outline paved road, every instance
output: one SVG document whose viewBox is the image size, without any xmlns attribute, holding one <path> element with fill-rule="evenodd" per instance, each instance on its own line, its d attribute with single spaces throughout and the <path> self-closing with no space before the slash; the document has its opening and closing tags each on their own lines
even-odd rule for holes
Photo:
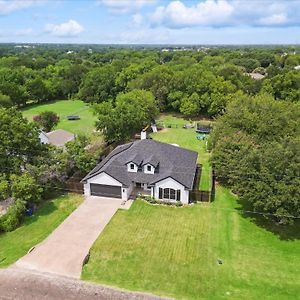
<svg viewBox="0 0 300 300">
<path fill-rule="evenodd" d="M 12 267 L 12 268 L 0 270 L 0 299 L 3 300 L 77 300 L 85 299 L 92 300 L 123 300 L 134 299 L 148 300 L 163 299 L 147 294 L 132 292 L 127 292 L 113 288 L 88 283 L 75 279 L 63 277 L 51 274 L 39 274 L 32 271 L 25 270 Z"/>
<path fill-rule="evenodd" d="M 83 262 L 95 240 L 110 220 L 122 203 L 122 200 L 116 199 L 93 197 L 89 197 L 46 239 L 40 244 L 35 247 L 35 249 L 17 261 L 15 265 L 19 268 L 34 270 L 40 272 L 53 273 L 59 275 L 76 278 L 80 278 Z"/>
</svg>

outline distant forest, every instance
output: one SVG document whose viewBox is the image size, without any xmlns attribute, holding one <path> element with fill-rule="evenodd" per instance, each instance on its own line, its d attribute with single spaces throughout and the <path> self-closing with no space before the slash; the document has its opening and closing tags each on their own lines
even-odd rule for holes
<svg viewBox="0 0 300 300">
<path fill-rule="evenodd" d="M 0 106 L 7 107 L 14 106 L 23 107 L 31 103 L 39 103 L 62 99 L 79 99 L 91 103 L 114 102 L 118 94 L 129 92 L 136 89 L 145 90 L 152 93 L 160 111 L 170 111 L 181 112 L 187 117 L 192 117 L 200 114 L 214 117 L 223 113 L 226 106 L 232 99 L 244 95 L 270 94 L 277 100 L 296 102 L 300 101 L 300 47 L 288 46 L 230 47 L 202 46 L 135 46 L 65 45 L 35 44 L 24 45 L 2 44 L 0 48 Z"/>
</svg>

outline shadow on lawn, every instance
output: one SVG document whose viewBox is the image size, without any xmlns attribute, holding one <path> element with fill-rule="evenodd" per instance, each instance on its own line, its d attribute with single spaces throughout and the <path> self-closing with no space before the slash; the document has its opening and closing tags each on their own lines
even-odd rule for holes
<svg viewBox="0 0 300 300">
<path fill-rule="evenodd" d="M 246 218 L 250 220 L 258 226 L 259 226 L 271 232 L 277 236 L 282 240 L 296 240 L 300 239 L 300 224 L 299 220 L 295 220 L 293 225 L 281 225 L 273 221 L 268 219 L 262 215 L 248 212 L 246 211 L 253 211 L 253 209 L 250 203 L 249 202 L 238 199 L 237 201 L 240 206 L 239 208 L 236 208 L 244 218 Z"/>
<path fill-rule="evenodd" d="M 24 222 L 24 224 L 28 225 L 33 223 L 38 220 L 38 218 L 42 216 L 46 216 L 52 213 L 56 210 L 58 209 L 58 207 L 54 205 L 53 201 L 49 200 L 46 201 L 46 202 L 42 204 L 42 206 L 37 209 L 32 216 L 26 216 Z"/>
</svg>

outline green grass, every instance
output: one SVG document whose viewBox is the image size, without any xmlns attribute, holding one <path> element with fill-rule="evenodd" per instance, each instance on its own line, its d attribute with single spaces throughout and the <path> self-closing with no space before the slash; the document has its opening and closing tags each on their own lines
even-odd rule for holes
<svg viewBox="0 0 300 300">
<path fill-rule="evenodd" d="M 11 232 L 3 234 L 0 234 L 0 267 L 5 267 L 13 263 L 28 252 L 29 249 L 43 240 L 74 210 L 75 210 L 82 201 L 84 197 L 74 194 L 61 196 L 53 200 L 45 202 L 41 208 L 37 210 L 33 216 L 25 218 L 23 225 L 17 229 Z"/>
<path fill-rule="evenodd" d="M 205 203 L 181 208 L 162 206 L 153 206 L 140 200 L 136 200 L 129 211 L 119 210 L 92 247 L 89 263 L 83 268 L 82 279 L 120 287 L 126 289 L 150 292 L 155 294 L 173 297 L 180 299 L 254 299 L 299 299 L 300 291 L 300 262 L 299 258 L 300 240 L 282 240 L 271 232 L 257 226 L 251 219 L 244 217 L 239 213 L 237 199 L 226 189 L 218 186 L 215 202 L 209 204 Z M 293 228 L 294 233 L 299 232 L 300 226 Z M 223 264 L 219 265 L 216 259 L 222 259 Z"/>
<path fill-rule="evenodd" d="M 78 100 L 61 100 L 45 104 L 37 104 L 29 106 L 22 110 L 23 114 L 28 120 L 32 121 L 32 117 L 44 111 L 54 111 L 59 115 L 60 119 L 59 123 L 55 129 L 63 129 L 71 132 L 76 134 L 81 133 L 91 133 L 95 127 L 96 117 L 92 114 L 92 110 L 87 104 L 82 101 Z M 70 121 L 65 118 L 69 115 L 76 115 L 80 116 L 80 120 L 74 121 Z"/>
<path fill-rule="evenodd" d="M 202 141 L 197 140 L 196 133 L 194 128 L 190 129 L 184 129 L 181 127 L 189 122 L 179 117 L 175 117 L 168 115 L 162 115 L 159 120 L 159 122 L 163 122 L 166 127 L 171 124 L 172 126 L 177 125 L 177 128 L 166 128 L 162 131 L 151 135 L 153 139 L 163 142 L 168 143 L 174 143 L 184 148 L 187 148 L 198 152 L 198 163 L 202 164 L 202 172 L 200 182 L 200 190 L 209 190 L 210 188 L 211 168 L 209 162 L 210 153 L 206 149 L 206 141 L 200 140 Z"/>
</svg>

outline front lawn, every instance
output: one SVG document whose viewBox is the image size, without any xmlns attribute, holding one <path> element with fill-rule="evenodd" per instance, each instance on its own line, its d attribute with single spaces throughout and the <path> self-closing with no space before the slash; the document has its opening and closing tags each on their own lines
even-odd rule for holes
<svg viewBox="0 0 300 300">
<path fill-rule="evenodd" d="M 163 122 L 167 128 L 157 133 L 151 135 L 152 139 L 171 144 L 177 144 L 182 147 L 196 151 L 199 153 L 198 158 L 198 163 L 202 164 L 202 172 L 200 182 L 200 190 L 209 190 L 210 188 L 211 168 L 209 163 L 209 159 L 210 153 L 206 149 L 206 141 L 201 140 L 197 140 L 197 136 L 195 130 L 195 128 L 187 129 L 181 127 L 189 122 L 179 117 L 173 117 L 169 115 L 163 115 L 159 118 L 159 122 Z M 171 129 L 167 127 L 171 125 Z"/>
<path fill-rule="evenodd" d="M 44 111 L 51 111 L 55 112 L 59 115 L 60 119 L 59 123 L 55 129 L 63 129 L 71 132 L 76 134 L 81 133 L 91 133 L 95 127 L 96 117 L 92 114 L 92 110 L 87 104 L 82 101 L 78 100 L 61 100 L 43 104 L 36 104 L 29 106 L 22 110 L 23 114 L 28 120 L 32 121 L 32 117 Z M 71 115 L 76 115 L 80 116 L 80 120 L 73 121 L 67 120 L 66 116 Z"/>
<path fill-rule="evenodd" d="M 11 232 L 3 234 L 0 234 L 0 267 L 5 267 L 13 263 L 28 252 L 29 249 L 42 241 L 79 206 L 83 199 L 82 195 L 71 194 L 67 195 L 61 196 L 53 200 L 45 202 L 41 208 L 32 216 L 26 218 L 22 226 Z"/>
<path fill-rule="evenodd" d="M 83 268 L 82 279 L 93 281 L 131 290 L 147 291 L 155 294 L 173 297 L 180 299 L 271 299 L 297 299 L 300 294 L 300 262 L 299 258 L 300 240 L 282 240 L 272 233 L 254 224 L 251 219 L 243 217 L 238 209 L 237 199 L 226 188 L 218 187 L 215 202 L 199 204 L 181 208 L 162 206 L 154 206 L 140 200 L 136 200 L 129 211 L 119 210 L 92 247 L 89 263 Z M 295 226 L 293 230 L 295 234 L 300 228 Z M 222 260 L 222 264 L 218 264 L 218 259 Z"/>
</svg>

